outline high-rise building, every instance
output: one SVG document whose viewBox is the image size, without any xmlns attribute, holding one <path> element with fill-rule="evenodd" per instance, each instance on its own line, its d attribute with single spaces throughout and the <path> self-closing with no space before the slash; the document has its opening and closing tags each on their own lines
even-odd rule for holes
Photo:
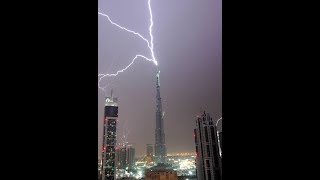
<svg viewBox="0 0 320 180">
<path fill-rule="evenodd" d="M 221 158 L 219 154 L 219 150 L 217 130 L 215 124 L 212 119 L 208 113 L 202 112 L 204 113 L 197 117 L 196 124 L 196 128 L 194 129 L 194 133 L 197 158 L 196 156 L 197 178 L 201 180 L 222 180 L 222 163 Z"/>
<path fill-rule="evenodd" d="M 119 159 L 120 167 L 118 168 L 122 169 L 126 169 L 127 165 L 127 151 L 126 146 L 124 146 L 120 148 L 119 155 Z"/>
<path fill-rule="evenodd" d="M 112 180 L 116 179 L 115 176 L 115 156 L 116 134 L 116 128 L 118 116 L 118 106 L 117 102 L 118 102 L 117 98 L 112 97 L 112 90 L 111 93 L 111 97 L 106 97 L 105 99 L 104 116 L 103 137 L 102 156 L 102 162 L 101 179 L 104 180 Z"/>
<path fill-rule="evenodd" d="M 128 171 L 131 172 L 133 170 L 135 162 L 135 150 L 132 146 L 128 146 L 127 151 L 127 161 Z"/>
<path fill-rule="evenodd" d="M 150 164 L 153 160 L 153 145 L 151 144 L 147 144 L 146 150 L 146 154 L 147 164 Z"/>
<path fill-rule="evenodd" d="M 166 161 L 167 151 L 165 143 L 165 137 L 164 128 L 163 115 L 161 98 L 160 93 L 160 78 L 159 80 L 160 71 L 158 71 L 156 77 L 157 80 L 156 85 L 157 94 L 156 95 L 156 120 L 155 139 L 155 159 L 154 159 L 156 163 L 165 163 Z"/>
<path fill-rule="evenodd" d="M 115 147 L 115 166 L 118 170 L 120 167 L 120 147 L 116 146 L 118 147 Z"/>
</svg>

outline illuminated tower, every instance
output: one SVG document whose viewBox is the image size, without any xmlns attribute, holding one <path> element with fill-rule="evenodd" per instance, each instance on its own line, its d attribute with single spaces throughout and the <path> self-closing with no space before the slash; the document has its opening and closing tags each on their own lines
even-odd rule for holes
<svg viewBox="0 0 320 180">
<path fill-rule="evenodd" d="M 157 80 L 156 85 L 157 94 L 156 95 L 156 120 L 155 139 L 155 163 L 165 163 L 166 161 L 167 152 L 165 142 L 165 136 L 164 129 L 163 116 L 161 99 L 160 94 L 160 80 L 159 78 L 160 72 L 159 70 L 156 76 Z"/>
<path fill-rule="evenodd" d="M 197 178 L 201 180 L 222 180 L 222 164 L 221 157 L 219 153 L 218 137 L 217 130 L 216 126 L 214 124 L 212 119 L 208 113 L 203 112 L 203 114 L 197 117 L 196 124 L 196 128 L 194 129 L 194 133 L 197 158 L 196 156 Z"/>
<path fill-rule="evenodd" d="M 102 180 L 115 180 L 115 169 L 116 171 L 115 162 L 115 157 L 116 135 L 116 128 L 118 116 L 118 111 L 117 98 L 113 98 L 112 95 L 112 90 L 111 93 L 111 97 L 106 97 L 105 101 L 104 116 L 103 138 L 102 157 L 102 168 L 101 172 Z"/>
</svg>

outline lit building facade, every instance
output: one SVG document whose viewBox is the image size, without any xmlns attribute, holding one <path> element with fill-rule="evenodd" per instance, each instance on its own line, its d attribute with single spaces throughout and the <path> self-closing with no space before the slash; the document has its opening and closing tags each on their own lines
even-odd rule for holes
<svg viewBox="0 0 320 180">
<path fill-rule="evenodd" d="M 197 158 L 196 156 L 197 178 L 200 180 L 222 180 L 222 160 L 219 153 L 219 144 L 216 126 L 212 119 L 208 113 L 202 112 L 204 113 L 197 117 L 196 124 L 196 128 L 194 129 L 194 133 Z"/>
<path fill-rule="evenodd" d="M 104 116 L 103 137 L 102 156 L 101 179 L 104 180 L 112 180 L 116 179 L 115 176 L 116 167 L 115 166 L 115 157 L 116 135 L 116 130 L 118 115 L 118 102 L 117 98 L 113 98 L 111 92 L 111 97 L 106 97 L 105 99 Z"/>
</svg>

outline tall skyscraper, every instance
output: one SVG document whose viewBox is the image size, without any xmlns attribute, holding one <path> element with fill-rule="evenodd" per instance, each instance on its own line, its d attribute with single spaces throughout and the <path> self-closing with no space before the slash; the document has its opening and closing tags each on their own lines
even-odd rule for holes
<svg viewBox="0 0 320 180">
<path fill-rule="evenodd" d="M 158 71 L 156 77 L 157 80 L 156 85 L 157 94 L 156 95 L 156 120 L 155 139 L 155 163 L 165 163 L 166 161 L 167 151 L 165 143 L 164 123 L 163 120 L 162 104 L 160 94 L 160 78 L 159 80 L 160 71 Z"/>
<path fill-rule="evenodd" d="M 196 128 L 194 129 L 194 133 L 197 158 L 196 156 L 197 178 L 201 180 L 222 180 L 222 163 L 221 158 L 219 152 L 218 138 L 217 131 L 215 124 L 212 119 L 208 113 L 203 112 L 203 114 L 197 117 L 196 124 Z"/>
<path fill-rule="evenodd" d="M 103 138 L 102 157 L 102 168 L 101 172 L 102 180 L 112 180 L 116 179 L 115 176 L 115 157 L 116 135 L 116 128 L 118 116 L 118 109 L 117 98 L 113 98 L 112 95 L 112 90 L 111 92 L 111 97 L 106 97 L 105 101 L 104 116 Z"/>
<path fill-rule="evenodd" d="M 146 154 L 147 164 L 150 164 L 153 160 L 153 145 L 151 144 L 147 144 L 146 150 Z"/>
<path fill-rule="evenodd" d="M 133 170 L 135 162 L 135 150 L 132 146 L 128 146 L 127 151 L 127 161 L 128 171 L 131 172 Z"/>
</svg>

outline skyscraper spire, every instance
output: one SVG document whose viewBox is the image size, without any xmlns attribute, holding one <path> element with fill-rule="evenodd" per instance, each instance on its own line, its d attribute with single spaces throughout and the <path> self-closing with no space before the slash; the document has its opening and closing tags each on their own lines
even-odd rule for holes
<svg viewBox="0 0 320 180">
<path fill-rule="evenodd" d="M 156 85 L 157 94 L 156 95 L 156 119 L 155 139 L 155 162 L 158 163 L 165 163 L 166 161 L 167 152 L 165 143 L 165 139 L 164 126 L 163 119 L 162 104 L 160 94 L 160 79 L 159 74 L 160 76 L 160 71 L 158 71 L 156 75 L 157 80 Z"/>
<path fill-rule="evenodd" d="M 159 86 L 160 88 L 160 77 L 159 79 L 160 74 L 160 70 L 158 71 L 156 77 L 157 75 L 157 88 Z"/>
</svg>

